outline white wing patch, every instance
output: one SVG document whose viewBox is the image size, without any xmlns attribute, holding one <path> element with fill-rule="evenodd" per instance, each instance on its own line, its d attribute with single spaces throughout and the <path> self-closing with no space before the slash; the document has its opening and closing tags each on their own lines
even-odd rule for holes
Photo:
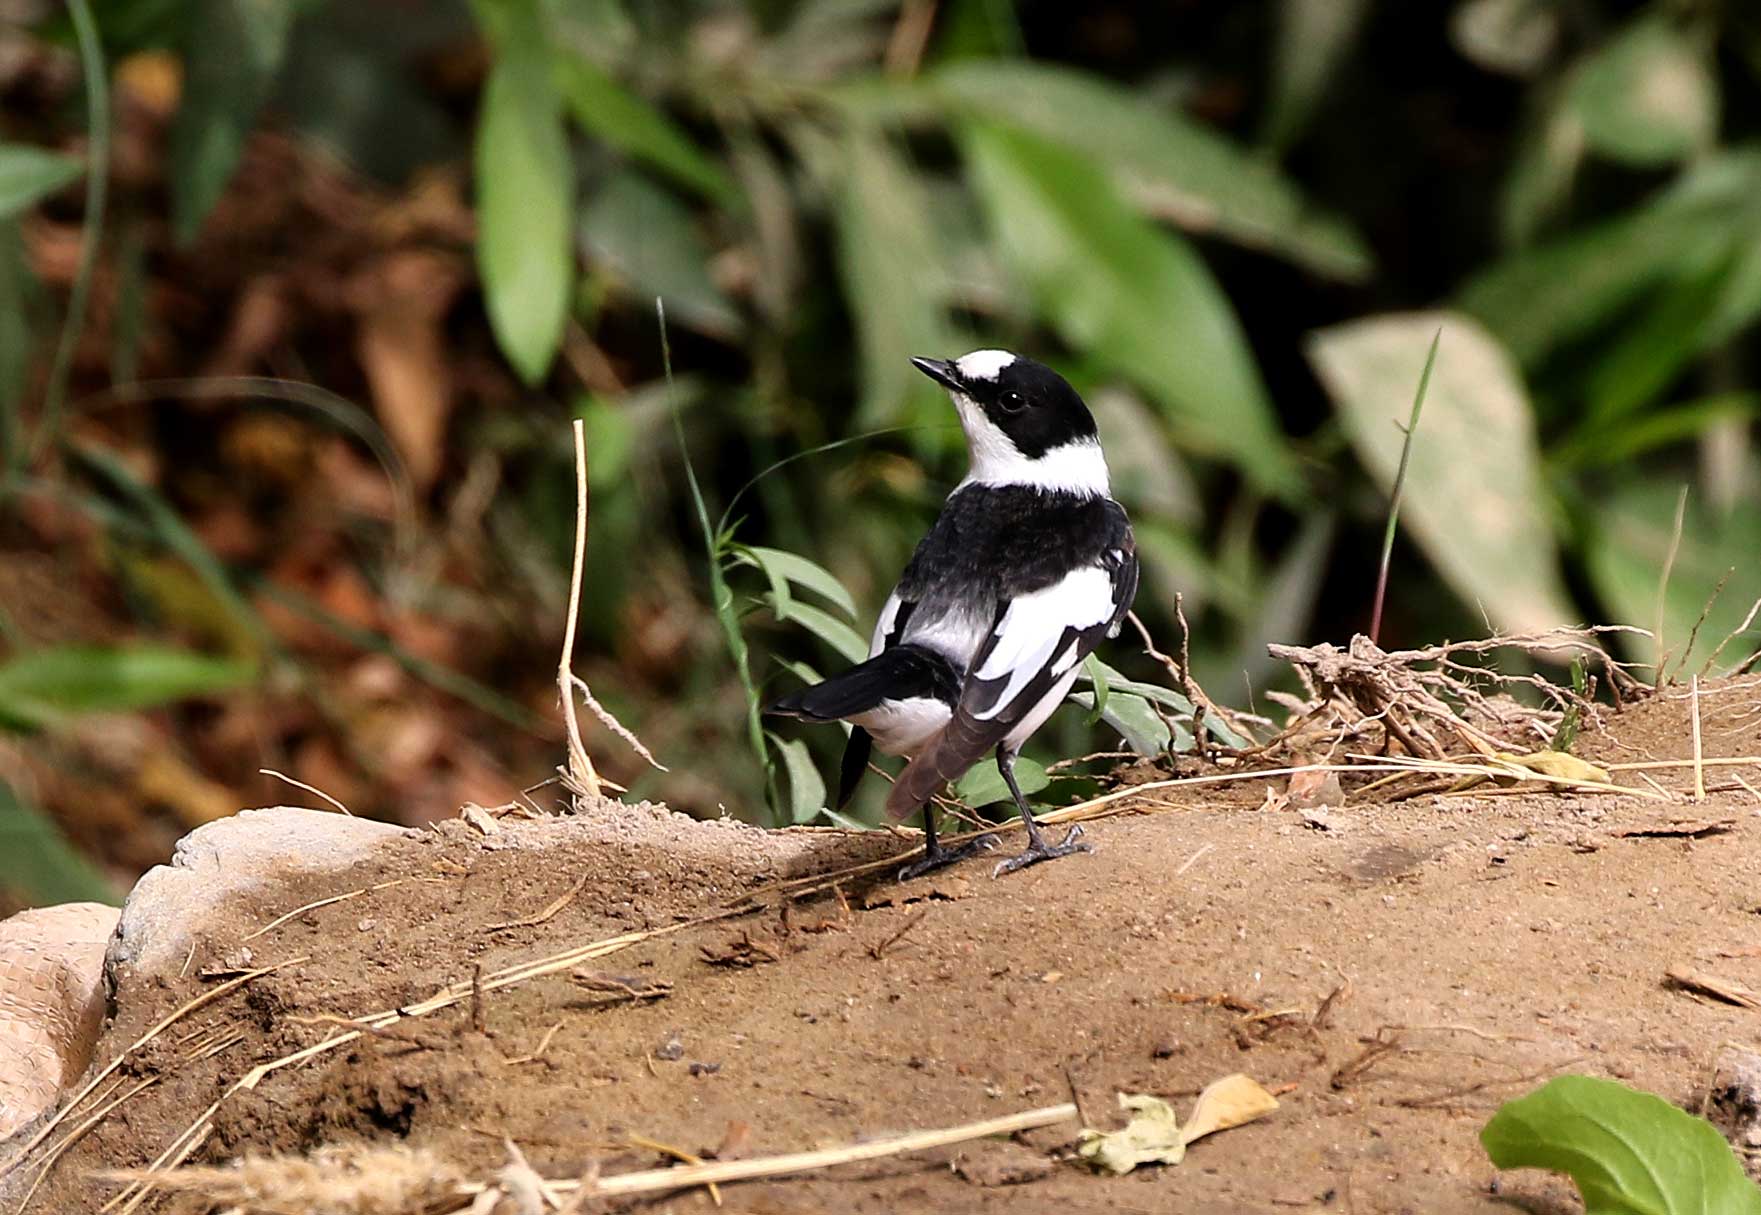
<svg viewBox="0 0 1761 1215">
<path fill-rule="evenodd" d="M 1066 629 L 1088 630 L 1110 621 L 1116 609 L 1111 574 L 1096 565 L 1073 571 L 1051 587 L 1014 598 L 995 629 L 996 643 L 973 678 L 988 682 L 1006 680 L 1004 686 L 987 708 L 973 716 L 984 721 L 1002 714 L 1040 672 L 1051 666 L 1056 674 L 1074 667 L 1077 646 L 1072 642 L 1058 653 Z"/>
<path fill-rule="evenodd" d="M 874 658 L 886 648 L 887 639 L 892 632 L 902 604 L 900 596 L 895 590 L 887 599 L 880 614 L 871 638 L 869 657 Z"/>
</svg>

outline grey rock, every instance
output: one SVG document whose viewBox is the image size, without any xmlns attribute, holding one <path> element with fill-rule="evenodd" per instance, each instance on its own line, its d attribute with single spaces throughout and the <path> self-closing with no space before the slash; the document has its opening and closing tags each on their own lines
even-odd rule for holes
<svg viewBox="0 0 1761 1215">
<path fill-rule="evenodd" d="M 364 859 L 388 841 L 415 834 L 406 828 L 297 806 L 245 810 L 236 815 L 206 824 L 177 842 L 170 864 L 156 867 L 142 877 L 127 898 L 106 956 L 106 971 L 113 979 L 119 967 L 131 967 L 138 972 L 168 971 L 174 975 L 183 964 L 206 917 L 228 899 L 290 876 L 340 870 Z"/>
</svg>

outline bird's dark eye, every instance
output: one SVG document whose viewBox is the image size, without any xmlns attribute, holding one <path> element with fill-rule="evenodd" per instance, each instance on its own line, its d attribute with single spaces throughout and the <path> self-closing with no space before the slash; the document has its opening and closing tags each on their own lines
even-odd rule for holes
<svg viewBox="0 0 1761 1215">
<path fill-rule="evenodd" d="M 998 397 L 999 406 L 1007 413 L 1018 413 L 1025 409 L 1027 402 L 1021 393 L 1013 390 L 1007 390 Z"/>
</svg>

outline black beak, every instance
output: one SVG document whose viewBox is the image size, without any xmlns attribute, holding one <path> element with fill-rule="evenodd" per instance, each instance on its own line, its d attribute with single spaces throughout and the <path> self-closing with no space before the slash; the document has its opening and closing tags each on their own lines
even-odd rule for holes
<svg viewBox="0 0 1761 1215">
<path fill-rule="evenodd" d="M 964 391 L 964 387 L 957 368 L 953 361 L 921 357 L 912 357 L 911 361 L 916 368 L 946 388 L 953 391 Z"/>
</svg>

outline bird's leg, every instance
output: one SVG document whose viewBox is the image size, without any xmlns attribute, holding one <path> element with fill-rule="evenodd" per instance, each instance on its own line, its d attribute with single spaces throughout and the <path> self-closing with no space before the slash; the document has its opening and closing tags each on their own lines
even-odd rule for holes
<svg viewBox="0 0 1761 1215">
<path fill-rule="evenodd" d="M 1015 755 L 1000 743 L 995 754 L 997 765 L 1012 795 L 1027 830 L 1029 845 L 1022 853 L 998 864 L 993 871 L 993 878 L 1040 862 L 1081 852 L 1094 852 L 1093 846 L 1080 838 L 1083 834 L 1080 824 L 1074 825 L 1059 844 L 1047 843 L 1016 780 L 1013 770 Z"/>
<path fill-rule="evenodd" d="M 897 875 L 898 881 L 908 881 L 995 847 L 995 838 L 987 833 L 957 847 L 947 848 L 939 844 L 935 823 L 935 811 L 932 803 L 923 807 L 925 841 L 924 854 L 921 859 L 900 869 Z"/>
</svg>

